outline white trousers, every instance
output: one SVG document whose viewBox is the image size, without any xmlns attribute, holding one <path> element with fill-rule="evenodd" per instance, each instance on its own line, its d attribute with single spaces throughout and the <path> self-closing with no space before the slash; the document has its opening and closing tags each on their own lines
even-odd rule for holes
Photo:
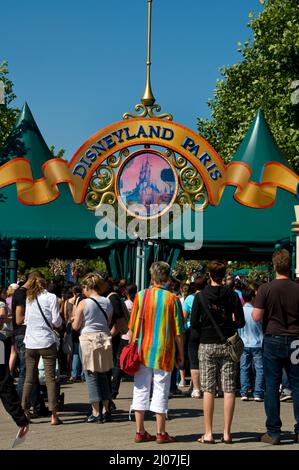
<svg viewBox="0 0 299 470">
<path fill-rule="evenodd" d="M 156 413 L 166 414 L 168 407 L 168 398 L 170 386 L 171 372 L 167 372 L 162 370 L 149 368 L 141 365 L 137 373 L 135 374 L 134 381 L 133 400 L 131 408 L 136 411 L 142 411 L 149 410 Z M 153 392 L 150 404 L 150 396 L 152 381 L 153 383 Z"/>
</svg>

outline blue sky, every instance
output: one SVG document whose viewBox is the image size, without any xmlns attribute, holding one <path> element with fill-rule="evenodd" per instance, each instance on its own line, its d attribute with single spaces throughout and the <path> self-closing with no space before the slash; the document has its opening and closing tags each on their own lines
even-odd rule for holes
<svg viewBox="0 0 299 470">
<path fill-rule="evenodd" d="M 147 0 L 53 0 L 45 2 L 38 0 L 16 0 L 2 2 L 0 10 L 0 61 L 9 60 L 10 79 L 15 83 L 16 105 L 20 106 L 27 101 L 47 144 L 66 149 L 66 158 L 70 159 L 80 145 L 95 132 L 108 125 L 121 120 L 123 112 L 132 111 L 143 95 L 145 80 L 147 13 Z M 247 26 L 249 11 L 259 12 L 262 8 L 258 0 L 153 0 L 152 37 L 152 87 L 156 102 L 162 106 L 162 112 L 172 112 L 176 121 L 196 131 L 196 118 L 210 116 L 206 101 L 212 96 L 219 73 L 218 67 L 231 64 L 241 59 L 241 54 L 237 52 L 237 42 L 247 40 L 251 31 Z"/>
</svg>

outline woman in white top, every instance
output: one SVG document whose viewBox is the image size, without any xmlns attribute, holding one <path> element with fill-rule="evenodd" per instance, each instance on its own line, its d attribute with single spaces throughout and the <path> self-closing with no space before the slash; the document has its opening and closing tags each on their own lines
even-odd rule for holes
<svg viewBox="0 0 299 470">
<path fill-rule="evenodd" d="M 26 376 L 24 386 L 22 401 L 23 407 L 28 414 L 30 406 L 32 389 L 37 377 L 39 358 L 43 358 L 45 370 L 45 379 L 47 388 L 49 409 L 52 413 L 51 424 L 56 425 L 61 424 L 61 420 L 57 416 L 58 403 L 57 405 L 55 374 L 57 354 L 57 347 L 58 339 L 53 330 L 54 327 L 59 327 L 62 323 L 62 319 L 59 312 L 59 305 L 58 300 L 55 294 L 49 293 L 46 289 L 46 280 L 38 275 L 36 275 L 29 280 L 26 294 L 26 305 L 25 316 L 26 332 L 24 340 L 26 348 L 25 358 L 26 360 Z"/>
<path fill-rule="evenodd" d="M 83 293 L 87 298 L 81 301 L 75 310 L 75 315 L 72 325 L 73 329 L 77 330 L 81 329 L 80 342 L 81 346 L 83 367 L 89 395 L 89 402 L 92 407 L 92 414 L 87 418 L 87 422 L 91 423 L 96 422 L 106 422 L 111 421 L 111 415 L 109 409 L 109 401 L 111 398 L 111 390 L 106 372 L 112 368 L 113 363 L 111 338 L 109 326 L 113 311 L 112 305 L 109 299 L 101 296 L 104 286 L 104 282 L 97 274 L 91 273 L 86 275 L 82 281 L 82 287 Z M 103 406 L 103 415 L 100 411 L 100 402 Z"/>
</svg>

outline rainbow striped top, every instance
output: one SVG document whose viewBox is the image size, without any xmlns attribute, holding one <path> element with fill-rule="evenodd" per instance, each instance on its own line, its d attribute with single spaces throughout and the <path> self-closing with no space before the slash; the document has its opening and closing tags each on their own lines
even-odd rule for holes
<svg viewBox="0 0 299 470">
<path fill-rule="evenodd" d="M 150 288 L 139 292 L 135 298 L 130 318 L 129 327 L 133 333 L 132 341 L 135 341 L 142 305 L 144 309 L 144 316 L 138 340 L 138 346 L 141 362 L 144 366 L 155 369 L 160 369 L 166 371 L 172 371 L 174 366 L 175 352 L 175 337 L 184 333 L 184 324 L 181 303 L 178 297 L 174 294 L 159 286 Z"/>
</svg>

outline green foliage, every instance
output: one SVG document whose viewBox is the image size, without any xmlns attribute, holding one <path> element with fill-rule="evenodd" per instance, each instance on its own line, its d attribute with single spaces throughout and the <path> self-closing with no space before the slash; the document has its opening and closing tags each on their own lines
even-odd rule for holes
<svg viewBox="0 0 299 470">
<path fill-rule="evenodd" d="M 268 271 L 259 271 L 253 270 L 248 274 L 247 278 L 249 282 L 267 282 L 273 279 L 273 273 L 272 273 Z"/>
<path fill-rule="evenodd" d="M 50 259 L 48 265 L 49 265 L 49 269 L 52 276 L 63 275 L 65 275 L 67 262 L 65 261 L 67 260 L 63 260 L 56 258 L 54 259 Z"/>
<path fill-rule="evenodd" d="M 29 268 L 25 269 L 25 270 L 20 277 L 23 281 L 25 281 L 30 273 L 34 271 L 38 271 L 42 273 L 47 281 L 50 281 L 53 277 L 53 276 L 48 267 L 42 266 L 40 267 Z"/>
<path fill-rule="evenodd" d="M 194 277 L 195 277 L 199 275 L 202 270 L 206 265 L 207 262 L 203 261 L 193 260 L 184 260 L 184 258 L 180 258 L 177 262 L 173 270 L 172 274 L 178 279 L 182 281 L 191 281 L 193 276 Z"/>
<path fill-rule="evenodd" d="M 39 271 L 43 273 L 45 277 L 48 281 L 52 280 L 54 276 L 59 275 L 66 275 L 66 267 L 68 263 L 70 263 L 71 269 L 71 273 L 77 277 L 82 278 L 86 273 L 96 271 L 103 272 L 107 270 L 105 262 L 100 258 L 92 260 L 81 259 L 69 260 L 64 260 L 56 258 L 57 259 L 50 259 L 48 263 L 43 266 L 39 267 L 31 267 L 27 266 L 25 262 L 21 260 L 18 261 L 18 278 L 25 280 L 30 272 L 35 271 Z"/>
<path fill-rule="evenodd" d="M 184 260 L 184 258 L 180 258 L 177 262 L 174 269 L 172 274 L 181 281 L 186 282 L 186 281 L 190 282 L 195 277 L 203 272 L 205 272 L 209 261 L 207 260 Z M 246 277 L 250 282 L 256 281 L 265 282 L 272 278 L 272 270 L 260 270 L 261 263 L 253 261 L 228 261 L 227 273 L 230 274 L 242 269 L 246 269 L 251 270 Z M 261 266 L 267 266 L 267 262 L 263 262 Z M 269 265 L 271 269 L 273 265 Z"/>
<path fill-rule="evenodd" d="M 100 257 L 99 259 L 89 260 L 87 261 L 87 265 L 85 266 L 89 269 L 88 270 L 87 272 L 91 272 L 95 271 L 100 272 L 106 272 L 107 270 L 107 268 L 105 263 Z"/>
<path fill-rule="evenodd" d="M 53 158 L 62 158 L 65 153 L 65 149 L 61 148 L 60 150 L 56 152 L 55 150 L 55 146 L 53 144 L 50 148 L 50 153 L 52 154 Z"/>
<path fill-rule="evenodd" d="M 5 62 L 0 62 L 0 80 L 4 83 L 5 97 L 6 105 L 0 105 L 0 150 L 4 145 L 14 125 L 17 116 L 19 112 L 19 109 L 9 107 L 9 105 L 16 97 L 13 91 L 13 83 L 9 80 L 8 75 L 8 65 L 7 61 L 3 61 Z"/>
<path fill-rule="evenodd" d="M 10 103 L 15 100 L 16 96 L 13 91 L 13 85 L 12 81 L 8 77 L 8 62 L 3 60 L 2 64 L 0 61 L 0 80 L 4 83 L 5 95 L 5 105 L 0 105 L 0 153 L 2 146 L 3 148 L 15 124 L 18 115 L 20 111 L 18 108 L 9 107 Z M 50 151 L 54 158 L 62 158 L 65 153 L 65 149 L 63 148 L 56 152 L 54 145 L 50 147 Z"/>
<path fill-rule="evenodd" d="M 198 132 L 211 143 L 225 161 L 229 162 L 244 137 L 259 107 L 263 109 L 268 123 L 278 145 L 295 170 L 299 171 L 299 131 L 298 127 L 299 115 L 298 107 L 291 104 L 291 83 L 299 77 L 299 6 L 297 0 L 259 0 L 264 5 L 264 9 L 257 17 L 251 12 L 249 16 L 250 20 L 248 26 L 253 30 L 253 38 L 238 46 L 243 58 L 242 62 L 220 68 L 222 79 L 217 80 L 214 98 L 207 103 L 211 109 L 211 120 L 198 118 Z"/>
</svg>

